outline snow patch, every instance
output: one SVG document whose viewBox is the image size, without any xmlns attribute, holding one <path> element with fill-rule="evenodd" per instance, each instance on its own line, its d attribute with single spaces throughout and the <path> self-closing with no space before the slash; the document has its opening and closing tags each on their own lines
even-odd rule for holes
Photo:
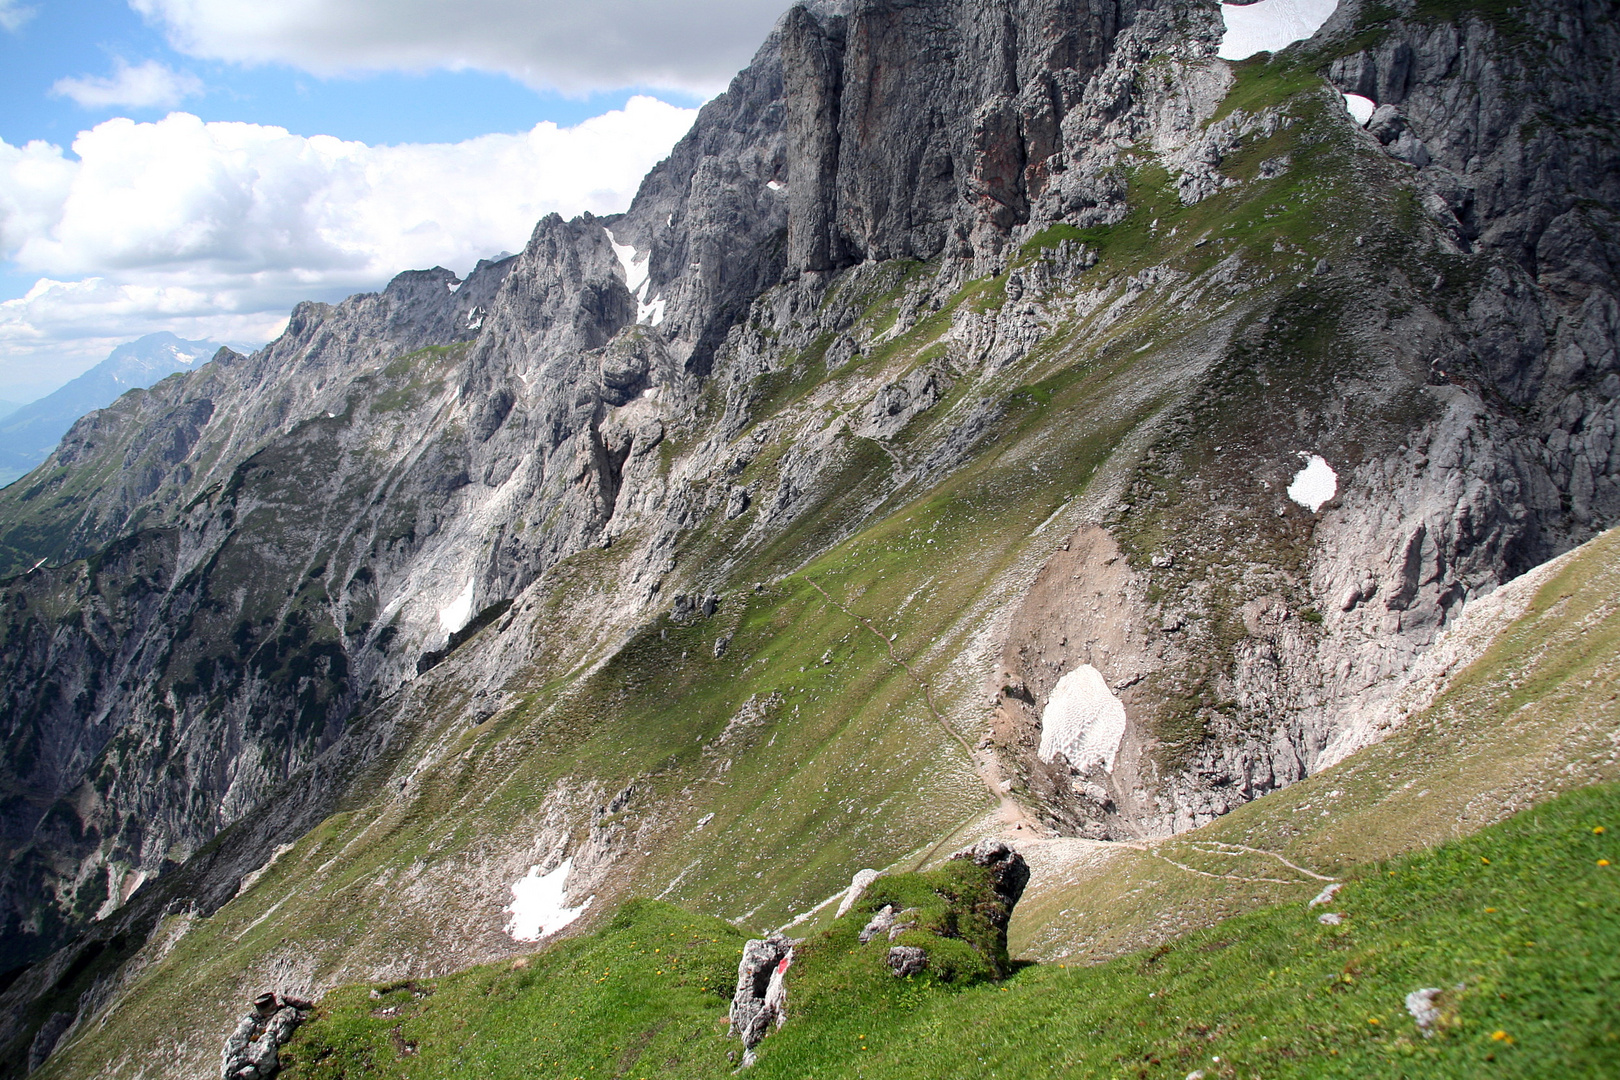
<svg viewBox="0 0 1620 1080">
<path fill-rule="evenodd" d="M 658 327 L 665 319 L 666 303 L 661 294 L 648 301 L 646 296 L 650 290 L 649 272 L 650 252 L 640 255 L 632 245 L 620 245 L 609 229 L 604 230 L 624 272 L 627 287 L 635 297 L 637 308 L 636 324 Z"/>
<path fill-rule="evenodd" d="M 1221 10 L 1226 29 L 1217 56 L 1230 61 L 1241 60 L 1263 51 L 1276 52 L 1295 42 L 1312 37 L 1338 7 L 1338 0 L 1261 0 L 1247 5 L 1221 4 Z"/>
<path fill-rule="evenodd" d="M 1376 108 L 1376 104 L 1370 99 L 1361 95 L 1349 93 L 1343 93 L 1347 110 L 1359 125 L 1363 126 L 1367 124 Z"/>
<path fill-rule="evenodd" d="M 771 180 L 765 185 L 768 189 L 774 192 L 778 192 L 784 189 L 785 185 L 780 182 L 775 180 Z"/>
<path fill-rule="evenodd" d="M 474 581 L 469 579 L 464 589 L 451 604 L 438 612 L 438 618 L 441 630 L 448 635 L 453 634 L 465 627 L 471 618 L 474 593 Z"/>
<path fill-rule="evenodd" d="M 1300 453 L 1301 457 L 1306 459 L 1307 463 L 1295 476 L 1287 491 L 1290 499 L 1315 513 L 1337 494 L 1337 477 L 1335 472 L 1320 455 Z"/>
<path fill-rule="evenodd" d="M 528 875 L 511 885 L 514 901 L 502 911 L 512 916 L 507 928 L 508 934 L 518 941 L 537 941 L 564 928 L 579 918 L 594 900 L 594 894 L 577 907 L 569 908 L 564 903 L 567 879 L 571 871 L 573 861 L 569 857 L 548 874 L 542 876 L 538 866 L 532 866 Z"/>
<path fill-rule="evenodd" d="M 611 246 L 623 269 L 627 288 L 633 293 L 639 293 L 648 279 L 650 252 L 644 255 L 638 253 L 634 245 L 622 245 L 617 242 L 611 230 L 604 229 Z"/>
<path fill-rule="evenodd" d="M 664 321 L 666 313 L 666 302 L 660 294 L 649 303 L 642 304 L 638 296 L 638 324 L 644 324 L 657 327 Z"/>
<path fill-rule="evenodd" d="M 446 282 L 448 291 L 453 294 L 458 291 L 462 284 L 463 283 L 459 281 Z"/>
<path fill-rule="evenodd" d="M 1052 692 L 1042 715 L 1042 735 L 1038 753 L 1041 760 L 1049 763 L 1061 752 L 1073 768 L 1084 771 L 1098 764 L 1111 773 L 1126 729 L 1127 718 L 1123 703 L 1108 687 L 1100 672 L 1093 665 L 1083 664 L 1061 678 Z"/>
</svg>

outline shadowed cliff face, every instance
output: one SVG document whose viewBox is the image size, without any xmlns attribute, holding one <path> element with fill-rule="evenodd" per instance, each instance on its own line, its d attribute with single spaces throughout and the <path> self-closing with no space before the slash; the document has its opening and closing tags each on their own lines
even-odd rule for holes
<svg viewBox="0 0 1620 1080">
<path fill-rule="evenodd" d="M 1603 4 L 1524 4 L 1512 22 L 1409 14 L 1373 26 L 1348 2 L 1312 44 L 1235 67 L 1214 58 L 1222 27 L 1215 5 L 926 1 L 800 5 L 616 218 L 540 221 L 524 252 L 457 281 L 445 270 L 405 273 L 380 294 L 297 308 L 285 336 L 249 358 L 232 354 L 84 419 L 44 467 L 0 495 L 0 540 L 13 577 L 0 586 L 0 828 L 10 855 L 0 895 L 10 962 L 71 943 L 21 977 L 8 1002 L 86 993 L 86 1017 L 115 991 L 79 961 L 92 946 L 133 951 L 170 900 L 205 915 L 229 903 L 246 875 L 333 813 L 386 816 L 438 785 L 472 793 L 431 847 L 374 856 L 405 883 L 388 914 L 458 961 L 501 954 L 505 876 L 566 849 L 579 877 L 571 901 L 731 880 L 747 855 L 791 873 L 760 904 L 813 904 L 862 866 L 935 842 L 995 792 L 1061 832 L 1115 838 L 1181 831 L 1315 771 L 1378 735 L 1377 712 L 1415 660 L 1473 598 L 1620 516 L 1620 317 L 1613 277 L 1615 30 Z M 1129 721 L 1109 767 L 1039 755 L 1044 713 L 1056 686 L 1086 664 L 1119 696 Z M 695 825 L 727 784 L 788 822 L 769 840 Z M 1333 463 L 1335 498 L 1309 509 L 1285 495 L 1306 454 Z M 1367 130 L 1353 125 L 1334 84 L 1387 105 Z M 310 990 L 361 961 L 311 949 Z M 480 788 L 538 762 L 557 771 L 518 793 Z M 829 794 L 823 748 L 842 747 L 853 793 Z M 717 884 L 691 901 L 732 918 L 734 896 Z M 0 1042 L 45 1021 L 20 1007 Z M 487 738 L 493 765 L 457 765 Z M 872 754 L 910 762 L 891 779 Z"/>
<path fill-rule="evenodd" d="M 818 19 L 802 6 L 789 13 L 781 29 L 789 114 L 790 176 L 789 271 L 824 271 L 867 260 L 997 255 L 1012 229 L 1029 221 L 1031 202 L 1047 191 L 1054 174 L 1065 169 L 1061 131 L 1065 117 L 1080 104 L 1088 81 L 1106 61 L 1119 28 L 1132 20 L 1139 6 L 1129 2 L 1001 3 L 854 3 L 847 14 Z"/>
</svg>

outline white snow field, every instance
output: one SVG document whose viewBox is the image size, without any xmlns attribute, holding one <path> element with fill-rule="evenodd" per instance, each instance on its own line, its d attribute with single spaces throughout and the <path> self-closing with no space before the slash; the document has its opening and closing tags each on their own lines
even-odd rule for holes
<svg viewBox="0 0 1620 1080">
<path fill-rule="evenodd" d="M 1332 499 L 1337 494 L 1337 475 L 1325 459 L 1318 455 L 1301 453 L 1301 457 L 1307 459 L 1307 463 L 1295 476 L 1287 491 L 1289 498 L 1314 512 L 1319 512 L 1321 506 Z"/>
<path fill-rule="evenodd" d="M 1366 126 L 1377 106 L 1372 100 L 1361 95 L 1345 93 L 1344 97 L 1347 110 L 1360 126 Z"/>
<path fill-rule="evenodd" d="M 463 590 L 449 606 L 439 610 L 438 619 L 442 631 L 448 636 L 464 628 L 471 619 L 475 582 L 469 579 Z"/>
<path fill-rule="evenodd" d="M 503 911 L 512 915 L 507 931 L 516 941 L 537 941 L 564 928 L 580 917 L 595 898 L 590 897 L 577 907 L 571 908 L 564 905 L 566 882 L 572 868 L 572 858 L 565 860 L 549 873 L 541 876 L 538 866 L 531 867 L 529 874 L 512 885 L 513 903 Z"/>
<path fill-rule="evenodd" d="M 604 229 L 612 248 L 624 271 L 627 288 L 633 293 L 639 293 L 647 281 L 649 272 L 650 252 L 645 255 L 639 254 L 633 245 L 622 245 L 617 242 L 611 230 Z"/>
<path fill-rule="evenodd" d="M 1293 43 L 1312 37 L 1338 7 L 1338 0 L 1261 0 L 1249 5 L 1223 4 L 1221 9 L 1226 28 L 1218 54 L 1220 58 L 1231 61 L 1242 60 L 1262 51 L 1277 52 Z"/>
<path fill-rule="evenodd" d="M 647 295 L 650 287 L 649 276 L 650 251 L 645 255 L 639 254 L 633 245 L 622 245 L 617 242 L 610 230 L 604 229 L 624 272 L 627 288 L 635 297 L 637 304 L 637 324 L 657 327 L 663 322 L 666 311 L 666 301 L 659 295 L 648 302 Z"/>
<path fill-rule="evenodd" d="M 1061 752 L 1072 767 L 1083 772 L 1099 763 L 1108 772 L 1112 771 L 1126 727 L 1127 719 L 1123 703 L 1109 688 L 1100 672 L 1090 664 L 1084 664 L 1063 676 L 1054 688 L 1042 715 L 1042 734 L 1038 752 L 1042 761 L 1050 762 Z"/>
</svg>

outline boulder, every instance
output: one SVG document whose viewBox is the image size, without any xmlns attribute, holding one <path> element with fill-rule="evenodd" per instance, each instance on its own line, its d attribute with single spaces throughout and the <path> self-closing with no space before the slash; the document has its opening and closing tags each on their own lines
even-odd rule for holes
<svg viewBox="0 0 1620 1080">
<path fill-rule="evenodd" d="M 851 909 L 864 893 L 867 888 L 879 875 L 878 871 L 871 869 L 862 869 L 853 876 L 848 890 L 836 912 L 836 917 L 841 918 Z"/>
<path fill-rule="evenodd" d="M 927 954 L 922 948 L 911 946 L 892 946 L 888 953 L 887 962 L 893 974 L 897 977 L 904 977 L 919 973 L 926 969 L 928 962 Z"/>
<path fill-rule="evenodd" d="M 280 1070 L 279 1049 L 287 1043 L 313 1006 L 307 1000 L 266 992 L 257 996 L 252 1003 L 252 1010 L 244 1016 L 226 1040 L 222 1050 L 220 1072 L 221 1080 L 268 1080 Z"/>
<path fill-rule="evenodd" d="M 886 905 L 876 913 L 861 931 L 858 936 L 860 943 L 864 945 L 880 934 L 887 934 L 896 922 L 896 909 L 891 905 Z"/>
<path fill-rule="evenodd" d="M 1024 858 L 1004 840 L 993 839 L 982 841 L 953 855 L 951 859 L 964 859 L 990 870 L 995 891 L 1004 909 L 997 923 L 1004 934 L 1012 911 L 1021 897 L 1030 878 L 1030 870 Z"/>
<path fill-rule="evenodd" d="M 738 977 L 730 1009 L 730 1033 L 742 1041 L 745 1048 L 744 1065 L 753 1064 L 753 1049 L 773 1027 L 779 1027 L 785 1022 L 787 998 L 785 976 L 792 962 L 794 946 L 799 942 L 776 935 L 746 942 L 738 969 Z"/>
</svg>

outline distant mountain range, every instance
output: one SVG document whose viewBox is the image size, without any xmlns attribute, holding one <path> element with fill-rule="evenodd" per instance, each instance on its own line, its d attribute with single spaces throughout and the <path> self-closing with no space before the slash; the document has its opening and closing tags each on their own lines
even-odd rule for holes
<svg viewBox="0 0 1620 1080">
<path fill-rule="evenodd" d="M 213 356 L 221 346 L 216 342 L 184 340 L 162 331 L 116 347 L 108 358 L 52 393 L 26 406 L 0 402 L 0 486 L 12 483 L 42 463 L 74 423 L 89 412 L 110 405 L 128 390 L 148 387 L 174 372 L 194 370 Z"/>
</svg>

